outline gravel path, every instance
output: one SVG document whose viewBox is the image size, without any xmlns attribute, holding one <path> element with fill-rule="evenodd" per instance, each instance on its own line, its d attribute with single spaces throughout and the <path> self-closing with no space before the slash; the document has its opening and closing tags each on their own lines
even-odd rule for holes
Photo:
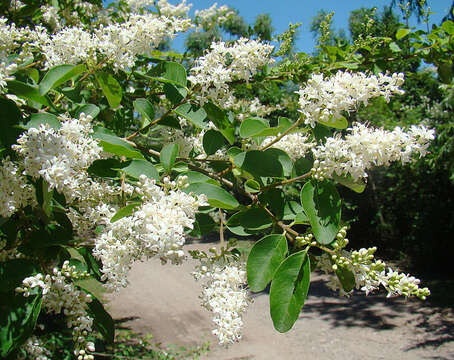
<svg viewBox="0 0 454 360">
<path fill-rule="evenodd" d="M 341 298 L 325 287 L 322 274 L 312 276 L 308 299 L 294 328 L 284 335 L 274 331 L 269 314 L 268 295 L 264 293 L 256 295 L 244 318 L 245 326 L 241 342 L 225 349 L 216 344 L 216 338 L 211 335 L 211 315 L 199 305 L 200 286 L 190 276 L 194 263 L 190 261 L 180 266 L 161 265 L 159 260 L 135 264 L 130 274 L 130 286 L 112 297 L 109 307 L 114 318 L 136 331 L 143 333 L 152 333 L 155 341 L 167 344 L 194 346 L 210 341 L 210 350 L 203 359 L 232 360 L 261 359 L 315 359 L 319 360 L 392 359 L 454 359 L 454 317 L 451 311 L 430 307 L 418 301 L 406 301 L 400 298 L 388 299 L 384 296 L 372 296 L 354 295 L 349 299 Z M 213 244 L 187 245 L 187 249 L 201 248 L 206 249 Z"/>
</svg>

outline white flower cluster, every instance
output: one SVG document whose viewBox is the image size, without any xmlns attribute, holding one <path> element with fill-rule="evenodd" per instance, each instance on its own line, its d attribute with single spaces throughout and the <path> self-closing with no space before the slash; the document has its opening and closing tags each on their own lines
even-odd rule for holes
<svg viewBox="0 0 454 360">
<path fill-rule="evenodd" d="M 245 99 L 238 99 L 232 95 L 227 99 L 223 105 L 224 108 L 233 110 L 237 113 L 236 115 L 240 120 L 244 120 L 247 116 L 255 115 L 260 117 L 264 117 L 268 115 L 274 111 L 278 110 L 282 108 L 279 104 L 275 105 L 263 105 L 257 97 L 251 100 Z"/>
<path fill-rule="evenodd" d="M 98 62 L 98 54 L 106 63 L 114 65 L 114 69 L 126 70 L 134 65 L 136 55 L 149 53 L 152 49 L 157 47 L 167 37 L 173 38 L 178 32 L 185 31 L 192 25 L 189 19 L 168 18 L 164 16 L 159 17 L 154 14 L 147 14 L 132 14 L 126 22 L 118 24 L 102 25 L 92 33 L 80 27 L 67 27 L 49 36 L 43 33 L 34 40 L 34 46 L 40 48 L 46 59 L 46 69 L 61 64 L 75 64 L 86 62 L 93 66 Z"/>
<path fill-rule="evenodd" d="M 423 126 L 411 126 L 408 132 L 404 132 L 401 128 L 397 127 L 392 131 L 388 131 L 383 129 L 371 129 L 360 123 L 355 123 L 353 127 L 348 129 L 349 133 L 343 139 L 339 133 L 332 137 L 327 138 L 325 144 L 312 148 L 315 160 L 314 163 L 314 172 L 323 177 L 331 177 L 335 174 L 340 175 L 350 175 L 355 180 L 367 177 L 366 170 L 374 166 L 387 165 L 394 161 L 409 162 L 413 154 L 417 153 L 421 156 L 425 156 L 430 140 L 434 140 L 434 130 L 428 129 Z"/>
<path fill-rule="evenodd" d="M 42 13 L 42 17 L 43 21 L 47 24 L 54 30 L 60 30 L 63 26 L 60 20 L 60 16 L 56 7 L 52 6 L 43 5 L 40 9 Z"/>
<path fill-rule="evenodd" d="M 363 248 L 362 249 L 349 252 L 344 250 L 337 255 L 329 255 L 325 253 L 320 257 L 319 266 L 326 274 L 335 271 L 345 268 L 353 273 L 355 277 L 356 288 L 364 291 L 367 295 L 383 286 L 388 293 L 387 297 L 403 295 L 407 297 L 411 296 L 415 296 L 424 300 L 430 293 L 429 288 L 419 288 L 420 280 L 412 276 L 394 271 L 390 267 L 386 272 L 386 265 L 383 261 L 374 259 L 374 254 L 377 249 L 377 247 L 367 249 Z M 333 290 L 339 289 L 343 292 L 341 284 L 337 276 L 333 276 L 329 284 Z"/>
<path fill-rule="evenodd" d="M 39 338 L 35 336 L 30 336 L 27 340 L 21 347 L 22 352 L 25 352 L 26 355 L 23 354 L 19 354 L 18 357 L 21 360 L 31 359 L 38 360 L 51 360 L 51 354 L 49 350 L 45 348 L 42 342 Z"/>
<path fill-rule="evenodd" d="M 32 185 L 28 184 L 25 176 L 14 163 L 8 159 L 3 160 L 0 169 L 0 216 L 7 218 L 17 211 L 20 208 L 30 205 L 34 205 L 36 202 Z"/>
<path fill-rule="evenodd" d="M 217 8 L 217 2 L 215 2 L 210 8 L 202 10 L 195 10 L 195 17 L 194 21 L 197 26 L 197 29 L 200 30 L 200 28 L 207 30 L 217 24 L 221 25 L 227 21 L 230 16 L 235 15 L 235 11 L 231 9 L 225 5 L 220 6 L 222 7 Z"/>
<path fill-rule="evenodd" d="M 309 141 L 309 136 L 301 132 L 295 132 L 286 135 L 277 142 L 270 146 L 273 148 L 277 148 L 282 150 L 286 152 L 293 161 L 294 161 L 305 156 L 305 155 L 310 149 L 314 148 L 315 144 L 313 141 Z M 262 146 L 265 146 L 273 141 L 276 137 L 268 137 L 263 141 Z"/>
<path fill-rule="evenodd" d="M 326 78 L 321 74 L 314 75 L 308 81 L 305 87 L 298 91 L 300 111 L 304 117 L 305 123 L 314 127 L 317 121 L 326 122 L 333 122 L 340 116 L 343 111 L 352 111 L 357 105 L 362 103 L 367 105 L 370 98 L 382 96 L 388 101 L 392 94 L 403 94 L 403 90 L 399 88 L 404 82 L 403 73 L 395 73 L 390 76 L 382 74 L 377 76 L 360 73 L 352 73 L 339 71 L 333 76 Z"/>
<path fill-rule="evenodd" d="M 208 263 L 205 265 L 199 266 L 193 274 L 196 280 L 206 280 L 201 295 L 202 305 L 214 314 L 213 321 L 217 327 L 212 333 L 217 336 L 220 344 L 227 346 L 241 339 L 241 333 L 243 325 L 242 315 L 250 302 L 247 291 L 244 286 L 246 282 L 246 272 L 243 264 L 234 263 L 230 264 L 216 264 Z"/>
<path fill-rule="evenodd" d="M 224 42 L 212 43 L 210 51 L 205 55 L 201 57 L 197 60 L 197 65 L 191 69 L 191 74 L 188 78 L 193 85 L 198 85 L 201 87 L 199 101 L 202 103 L 206 102 L 208 98 L 219 101 L 223 99 L 228 99 L 230 94 L 228 83 L 235 80 L 248 81 L 257 73 L 260 68 L 273 62 L 270 56 L 273 46 L 259 42 L 259 41 L 242 38 L 229 45 Z"/>
<path fill-rule="evenodd" d="M 24 173 L 35 178 L 42 177 L 48 183 L 50 188 L 56 188 L 59 192 L 63 193 L 68 201 L 72 201 L 80 196 L 87 177 L 86 170 L 95 160 L 100 158 L 102 149 L 90 135 L 92 133 L 91 116 L 82 113 L 78 119 L 68 119 L 62 118 L 61 128 L 56 130 L 43 124 L 38 128 L 31 128 L 17 139 L 18 144 L 12 147 L 23 157 Z"/>
<path fill-rule="evenodd" d="M 184 257 L 184 253 L 181 249 L 185 241 L 185 228 L 192 229 L 195 218 L 195 214 L 199 206 L 207 205 L 204 196 L 194 197 L 179 190 L 185 180 L 184 177 L 180 177 L 177 183 L 164 179 L 164 189 L 156 185 L 154 180 L 147 179 L 143 174 L 135 191 L 141 198 L 143 202 L 131 216 L 124 217 L 113 223 L 106 223 L 105 231 L 95 240 L 95 248 L 92 254 L 102 261 L 103 279 L 108 280 L 106 285 L 109 290 L 117 290 L 120 286 L 127 286 L 127 274 L 133 261 L 158 255 L 163 262 L 170 260 L 173 263 L 179 263 Z"/>
<path fill-rule="evenodd" d="M 23 279 L 23 286 L 16 288 L 16 292 L 21 293 L 27 298 L 30 294 L 30 290 L 36 287 L 42 288 L 43 299 L 42 306 L 47 312 L 57 314 L 63 313 L 66 317 L 67 326 L 73 329 L 73 337 L 75 344 L 75 355 L 78 356 L 78 360 L 94 360 L 93 356 L 87 354 L 87 351 L 94 351 L 94 343 L 87 341 L 87 336 L 92 330 L 93 319 L 87 313 L 88 303 L 92 302 L 91 295 L 77 289 L 71 279 L 87 276 L 89 274 L 77 272 L 74 266 L 70 266 L 68 261 L 65 261 L 61 269 L 54 268 L 52 275 L 48 274 L 44 275 L 40 273 L 34 276 Z"/>
<path fill-rule="evenodd" d="M 171 17 L 186 17 L 192 5 L 193 4 L 186 4 L 186 0 L 184 0 L 180 3 L 178 5 L 174 5 L 170 4 L 167 0 L 159 0 L 157 4 L 158 7 L 161 14 L 162 15 L 170 18 Z"/>
</svg>

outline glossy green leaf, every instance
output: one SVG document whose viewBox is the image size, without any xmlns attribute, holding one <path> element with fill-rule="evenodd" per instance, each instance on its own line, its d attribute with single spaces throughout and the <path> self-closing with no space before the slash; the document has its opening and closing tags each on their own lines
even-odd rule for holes
<svg viewBox="0 0 454 360">
<path fill-rule="evenodd" d="M 97 299 L 93 298 L 91 302 L 88 305 L 88 311 L 89 315 L 93 317 L 94 321 L 93 322 L 94 326 L 108 343 L 113 343 L 115 335 L 115 325 L 113 320 L 109 313 L 105 309 L 101 302 Z"/>
<path fill-rule="evenodd" d="M 410 29 L 400 28 L 402 29 L 399 29 L 396 33 L 396 39 L 399 40 L 407 36 L 411 31 Z"/>
<path fill-rule="evenodd" d="M 77 109 L 76 117 L 79 117 L 81 113 L 92 116 L 92 118 L 95 118 L 100 112 L 100 111 L 99 107 L 93 104 L 85 104 L 81 106 L 80 106 L 78 110 Z"/>
<path fill-rule="evenodd" d="M 12 291 L 17 287 L 21 285 L 23 279 L 30 276 L 36 272 L 36 265 L 29 260 L 23 259 L 12 259 L 4 262 L 0 262 L 0 293 Z"/>
<path fill-rule="evenodd" d="M 153 106 L 148 100 L 143 98 L 139 98 L 134 101 L 133 104 L 135 111 L 136 111 L 141 114 L 142 118 L 141 127 L 145 127 L 147 125 L 153 120 L 154 116 L 154 111 Z"/>
<path fill-rule="evenodd" d="M 4 358 L 10 353 L 22 345 L 25 341 L 33 332 L 41 309 L 42 301 L 41 288 L 35 288 L 27 298 L 20 294 L 8 293 L 0 295 L 0 357 Z"/>
<path fill-rule="evenodd" d="M 181 105 L 176 109 L 174 111 L 176 114 L 181 116 L 190 122 L 197 127 L 202 128 L 207 128 L 207 122 L 205 122 L 207 115 L 204 109 L 196 105 L 187 103 Z"/>
<path fill-rule="evenodd" d="M 336 269 L 336 274 L 342 286 L 344 291 L 348 293 L 349 292 L 355 288 L 356 282 L 354 273 L 347 268 L 345 267 L 339 267 L 337 271 Z"/>
<path fill-rule="evenodd" d="M 30 115 L 30 120 L 24 127 L 28 129 L 33 128 L 38 128 L 42 124 L 46 124 L 51 128 L 58 130 L 61 126 L 60 119 L 59 121 L 58 117 L 52 114 L 48 113 L 35 113 Z"/>
<path fill-rule="evenodd" d="M 91 295 L 97 299 L 101 301 L 104 301 L 104 297 L 106 292 L 106 289 L 103 284 L 99 281 L 92 277 L 89 277 L 89 278 L 74 280 L 73 281 L 75 285 Z"/>
<path fill-rule="evenodd" d="M 45 106 L 51 106 L 49 100 L 44 96 L 40 95 L 38 85 L 33 85 L 16 80 L 12 80 L 7 82 L 8 87 L 8 91 L 23 99 L 30 100 Z"/>
<path fill-rule="evenodd" d="M 208 119 L 214 123 L 217 128 L 223 135 L 228 141 L 232 146 L 235 140 L 234 132 L 235 131 L 225 111 L 214 104 L 209 102 L 204 105 L 204 109 L 206 112 Z"/>
<path fill-rule="evenodd" d="M 271 283 L 270 294 L 270 311 L 274 326 L 276 330 L 282 333 L 291 329 L 298 318 L 307 296 L 310 283 L 310 261 L 306 250 L 304 250 L 293 254 L 286 258 L 280 265 L 275 273 Z"/>
<path fill-rule="evenodd" d="M 256 193 L 260 191 L 260 184 L 256 181 L 252 179 L 249 179 L 245 182 L 244 187 L 245 185 L 245 190 L 251 193 Z"/>
<path fill-rule="evenodd" d="M 173 84 L 177 84 L 186 88 L 187 84 L 187 76 L 185 68 L 181 64 L 169 61 L 162 61 L 153 68 L 146 74 L 153 77 L 157 80 L 163 82 L 167 82 Z"/>
<path fill-rule="evenodd" d="M 241 169 L 249 173 L 255 177 L 283 177 L 283 168 L 281 164 L 277 158 L 272 154 L 266 151 L 252 150 L 253 151 L 243 152 L 235 156 L 233 161 L 236 166 Z"/>
<path fill-rule="evenodd" d="M 195 183 L 211 183 L 215 185 L 219 185 L 219 183 L 215 180 L 201 173 L 194 171 L 189 171 L 184 173 L 183 173 L 179 176 L 187 176 L 189 185 L 190 184 Z"/>
<path fill-rule="evenodd" d="M 338 232 L 340 227 L 341 209 L 341 201 L 338 193 L 334 185 L 328 181 L 318 182 L 313 181 L 305 183 L 301 191 L 301 202 L 305 212 L 309 219 L 314 236 L 319 243 L 325 245 L 330 244 L 334 239 Z"/>
<path fill-rule="evenodd" d="M 11 144 L 15 144 L 17 139 L 22 131 L 17 127 L 23 120 L 21 112 L 13 100 L 10 100 L 0 96 L 0 112 L 2 116 L 1 120 L 2 130 L 0 133 L 0 142 L 3 147 L 9 148 Z"/>
<path fill-rule="evenodd" d="M 175 163 L 176 158 L 179 152 L 179 148 L 178 144 L 168 144 L 163 147 L 163 148 L 160 153 L 160 159 L 161 163 L 166 171 L 170 172 L 172 168 Z"/>
<path fill-rule="evenodd" d="M 400 52 L 402 51 L 400 47 L 399 47 L 397 43 L 393 42 L 389 43 L 389 49 L 390 47 L 391 51 L 396 52 Z"/>
<path fill-rule="evenodd" d="M 340 115 L 335 118 L 335 120 L 332 116 L 328 121 L 323 121 L 319 120 L 318 122 L 328 127 L 330 127 L 342 130 L 347 128 L 348 127 L 348 123 L 347 119 L 343 116 Z"/>
<path fill-rule="evenodd" d="M 269 148 L 265 150 L 265 153 L 274 157 L 282 166 L 284 174 L 284 176 L 290 176 L 292 172 L 293 167 L 293 163 L 291 159 L 287 153 L 283 150 L 276 148 Z"/>
<path fill-rule="evenodd" d="M 115 213 L 115 214 L 110 220 L 111 223 L 113 223 L 125 217 L 132 215 L 135 209 L 141 205 L 141 203 L 139 202 L 135 202 L 123 207 Z"/>
<path fill-rule="evenodd" d="M 103 92 L 106 97 L 111 108 L 115 109 L 120 105 L 122 98 L 122 90 L 121 86 L 115 78 L 110 74 L 106 72 L 96 72 L 96 78 Z"/>
<path fill-rule="evenodd" d="M 75 65 L 63 65 L 59 65 L 52 68 L 47 72 L 41 81 L 39 85 L 39 94 L 42 96 L 46 94 L 49 90 L 55 88 L 69 80 L 87 70 L 85 64 Z"/>
<path fill-rule="evenodd" d="M 157 170 L 153 164 L 146 160 L 140 159 L 133 159 L 129 165 L 121 169 L 125 174 L 136 179 L 139 179 L 140 175 L 145 175 L 147 178 L 154 179 L 159 182 L 159 175 Z"/>
<path fill-rule="evenodd" d="M 121 138 L 117 137 L 114 133 L 104 128 L 100 127 L 95 127 L 94 130 L 93 137 L 100 140 L 100 144 L 106 152 L 120 156 L 124 156 L 128 158 L 137 159 L 143 159 L 143 155 L 138 151 L 129 143 Z"/>
<path fill-rule="evenodd" d="M 313 166 L 313 162 L 314 162 L 312 155 L 311 154 L 304 157 L 305 158 L 300 158 L 295 161 L 294 164 L 292 171 L 292 177 L 296 177 L 299 176 L 304 175 L 310 172 Z"/>
<path fill-rule="evenodd" d="M 224 146 L 225 142 L 223 135 L 220 132 L 213 129 L 207 130 L 203 137 L 203 146 L 204 150 L 207 155 L 211 155 L 215 153 Z"/>
<path fill-rule="evenodd" d="M 216 224 L 213 219 L 209 214 L 201 213 L 197 213 L 195 217 L 195 221 L 193 225 L 193 229 L 190 233 L 191 237 L 192 236 L 198 237 L 203 236 L 211 232 L 216 229 L 215 228 Z"/>
<path fill-rule="evenodd" d="M 211 206 L 218 208 L 227 209 L 236 209 L 239 205 L 238 201 L 228 192 L 222 188 L 218 186 L 212 184 L 206 183 L 193 183 L 183 190 L 187 193 L 193 192 L 197 195 L 204 194 L 207 196 L 208 202 Z"/>
<path fill-rule="evenodd" d="M 366 188 L 366 184 L 362 181 L 360 180 L 356 181 L 355 182 L 351 176 L 343 176 L 333 175 L 333 179 L 337 182 L 345 186 L 358 193 L 362 193 L 365 189 Z"/>
<path fill-rule="evenodd" d="M 247 118 L 241 123 L 239 131 L 242 138 L 247 138 L 255 136 L 260 136 L 258 135 L 264 131 L 264 130 L 269 129 L 269 124 L 267 120 L 262 118 Z"/>
<path fill-rule="evenodd" d="M 284 259 L 288 251 L 287 241 L 284 235 L 280 234 L 273 234 L 264 237 L 259 241 L 254 244 L 248 256 L 247 263 L 247 277 L 250 290 L 254 292 L 259 292 L 263 290 L 273 278 L 274 275 L 279 266 Z"/>
<path fill-rule="evenodd" d="M 454 22 L 450 20 L 446 20 L 441 24 L 441 28 L 445 31 L 450 35 L 453 35 L 454 33 Z"/>
<path fill-rule="evenodd" d="M 177 104 L 181 102 L 187 96 L 188 92 L 185 87 L 180 86 L 176 84 L 165 83 L 163 87 L 164 93 L 167 99 L 173 104 Z"/>
</svg>

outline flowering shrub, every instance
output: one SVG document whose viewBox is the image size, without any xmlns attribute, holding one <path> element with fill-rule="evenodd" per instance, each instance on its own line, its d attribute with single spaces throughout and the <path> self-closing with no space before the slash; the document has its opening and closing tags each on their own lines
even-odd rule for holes
<svg viewBox="0 0 454 360">
<path fill-rule="evenodd" d="M 360 54 L 354 57 L 356 66 L 346 66 L 344 59 L 310 66 L 290 57 L 278 62 L 272 45 L 253 38 L 215 43 L 198 59 L 158 50 L 164 41 L 192 28 L 199 32 L 219 17 L 224 22 L 233 12 L 225 7 L 197 11 L 195 19 L 188 18 L 189 4 L 132 0 L 104 7 L 93 2 L 52 2 L 39 8 L 17 1 L 4 11 L 9 16 L 33 13 L 18 25 L 4 17 L 0 18 L 0 109 L 3 120 L 0 177 L 0 273 L 1 311 L 0 356 L 16 355 L 46 359 L 51 356 L 45 345 L 47 326 L 45 315 L 61 319 L 71 329 L 76 359 L 94 359 L 96 331 L 108 342 L 114 338 L 114 322 L 103 306 L 102 293 L 128 286 L 127 275 L 134 261 L 157 257 L 164 263 L 178 264 L 188 258 L 183 247 L 187 235 L 199 236 L 220 229 L 221 248 L 208 253 L 194 251 L 190 255 L 199 261 L 193 276 L 203 282 L 202 305 L 214 313 L 215 335 L 226 345 L 241 339 L 242 315 L 249 303 L 248 290 L 259 292 L 270 284 L 270 313 L 277 331 L 287 332 L 297 319 L 309 291 L 311 270 L 319 269 L 331 275 L 330 285 L 346 294 L 357 288 L 369 293 L 383 286 L 390 295 L 416 296 L 423 299 L 431 293 L 413 277 L 393 270 L 374 257 L 375 249 L 348 250 L 347 228 L 341 218 L 342 202 L 335 186 L 346 186 L 359 193 L 365 189 L 368 169 L 398 161 L 405 163 L 424 155 L 435 134 L 423 124 L 406 129 L 386 130 L 348 121 L 348 114 L 375 97 L 388 98 L 403 91 L 404 74 L 371 73 L 363 66 Z M 232 243 L 224 244 L 224 227 L 237 236 L 262 238 L 254 244 L 247 258 Z M 279 102 L 266 102 L 258 94 L 268 88 L 279 92 Z M 299 197 L 287 190 L 288 183 L 300 187 Z M 294 31 L 281 36 L 285 47 Z"/>
</svg>

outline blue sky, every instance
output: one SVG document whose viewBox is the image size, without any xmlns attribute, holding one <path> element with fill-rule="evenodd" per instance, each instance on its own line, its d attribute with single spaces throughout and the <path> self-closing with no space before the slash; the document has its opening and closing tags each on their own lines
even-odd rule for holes
<svg viewBox="0 0 454 360">
<path fill-rule="evenodd" d="M 217 0 L 218 6 L 225 4 L 238 10 L 248 23 L 253 23 L 257 15 L 261 13 L 267 13 L 271 15 L 272 19 L 272 23 L 276 33 L 281 33 L 287 29 L 290 22 L 295 23 L 302 22 L 299 38 L 296 43 L 297 50 L 311 53 L 314 49 L 315 43 L 311 33 L 309 31 L 309 26 L 312 18 L 322 9 L 335 12 L 333 20 L 334 27 L 337 29 L 343 28 L 348 31 L 348 19 L 350 11 L 363 7 L 369 7 L 376 6 L 381 11 L 385 5 L 390 5 L 391 0 L 281 0 L 262 0 L 258 1 L 246 0 Z M 431 23 L 439 23 L 443 16 L 447 14 L 451 4 L 451 0 L 427 0 L 434 14 L 431 18 Z M 187 3 L 193 3 L 190 14 L 193 15 L 196 9 L 202 10 L 209 7 L 216 1 L 204 0 L 187 0 Z M 174 42 L 173 47 L 179 50 L 183 48 L 183 38 L 179 37 Z M 416 19 L 412 18 L 410 24 L 412 26 L 425 29 L 425 25 L 417 23 Z M 170 3 L 175 4 L 179 3 L 179 0 L 169 0 Z M 395 12 L 401 11 L 396 7 Z M 108 0 L 107 3 L 112 2 Z"/>
<path fill-rule="evenodd" d="M 350 11 L 363 7 L 368 7 L 377 6 L 380 11 L 384 6 L 390 4 L 391 0 L 376 0 L 372 1 L 360 0 L 278 0 L 262 0 L 258 1 L 244 0 L 218 0 L 218 5 L 227 5 L 238 10 L 248 23 L 252 23 L 259 13 L 267 13 L 271 15 L 275 32 L 280 33 L 286 30 L 290 22 L 294 23 L 303 22 L 298 41 L 296 43 L 298 50 L 310 53 L 314 48 L 315 44 L 312 35 L 309 31 L 309 27 L 312 17 L 316 15 L 318 11 L 322 9 L 336 12 L 333 19 L 335 29 L 343 28 L 348 31 L 348 19 Z M 427 0 L 434 14 L 432 17 L 432 22 L 439 23 L 442 17 L 446 15 L 449 10 L 451 4 L 451 0 Z M 210 7 L 215 1 L 203 0 L 187 0 L 188 3 L 192 3 L 191 14 L 197 9 L 202 9 Z M 409 24 L 418 27 L 422 27 L 422 24 L 419 26 L 414 18 Z M 169 2 L 176 3 L 176 0 L 169 0 Z M 395 8 L 396 12 L 401 10 Z"/>
</svg>

